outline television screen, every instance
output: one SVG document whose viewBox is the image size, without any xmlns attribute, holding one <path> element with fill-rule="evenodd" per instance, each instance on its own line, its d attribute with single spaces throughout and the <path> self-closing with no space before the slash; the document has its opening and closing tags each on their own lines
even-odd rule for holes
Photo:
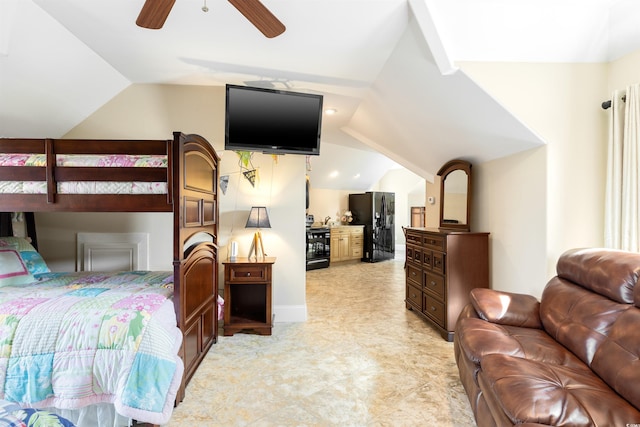
<svg viewBox="0 0 640 427">
<path fill-rule="evenodd" d="M 256 151 L 277 154 L 292 154 L 319 155 L 323 96 L 319 95 L 233 85 L 226 85 L 225 142 L 225 149 L 236 151 Z"/>
</svg>

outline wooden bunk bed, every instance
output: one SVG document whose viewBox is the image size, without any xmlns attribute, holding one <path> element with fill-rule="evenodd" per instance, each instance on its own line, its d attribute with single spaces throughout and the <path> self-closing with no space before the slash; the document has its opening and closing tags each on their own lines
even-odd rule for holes
<svg viewBox="0 0 640 427">
<path fill-rule="evenodd" d="M 183 335 L 180 356 L 184 363 L 184 376 L 175 401 L 180 402 L 184 396 L 184 389 L 209 349 L 217 341 L 218 319 L 217 312 L 218 268 L 217 255 L 218 233 L 218 169 L 219 157 L 209 143 L 200 136 L 174 132 L 172 140 L 0 139 L 0 158 L 17 160 L 0 163 L 0 210 L 7 212 L 173 212 L 173 302 L 178 326 Z M 69 165 L 63 161 L 83 156 L 90 158 L 108 157 L 111 164 Z M 151 156 L 162 161 L 153 160 L 144 167 L 133 166 L 126 162 L 112 160 L 133 157 Z M 132 182 L 130 194 L 117 193 Z M 88 195 L 81 183 L 89 185 Z M 7 230 L 6 224 L 1 224 L 0 230 Z"/>
</svg>

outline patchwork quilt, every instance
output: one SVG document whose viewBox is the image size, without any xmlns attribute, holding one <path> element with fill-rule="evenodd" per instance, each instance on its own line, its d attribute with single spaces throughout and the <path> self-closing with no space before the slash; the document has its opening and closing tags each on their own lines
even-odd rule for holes
<svg viewBox="0 0 640 427">
<path fill-rule="evenodd" d="M 177 327 L 173 304 L 173 278 L 171 272 L 134 271 L 113 273 L 79 272 L 75 273 L 44 273 L 35 275 L 36 281 L 27 285 L 0 287 L 0 398 L 34 408 L 50 407 L 74 409 L 101 402 L 113 403 L 118 414 L 144 422 L 163 424 L 169 420 L 183 372 L 182 360 L 177 356 L 183 335 Z"/>
</svg>

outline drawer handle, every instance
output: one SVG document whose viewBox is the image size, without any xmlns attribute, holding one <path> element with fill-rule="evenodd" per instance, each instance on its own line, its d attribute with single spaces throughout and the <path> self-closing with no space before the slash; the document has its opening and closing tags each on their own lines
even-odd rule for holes
<svg viewBox="0 0 640 427">
<path fill-rule="evenodd" d="M 415 271 L 413 271 L 411 272 L 412 276 L 416 277 L 415 276 L 417 275 Z"/>
<path fill-rule="evenodd" d="M 416 293 L 412 294 L 412 298 L 416 299 L 414 298 L 416 298 L 416 294 L 414 294 Z"/>
<path fill-rule="evenodd" d="M 435 306 L 431 306 L 431 310 L 434 311 L 436 311 L 436 307 Z"/>
<path fill-rule="evenodd" d="M 250 277 L 251 275 L 251 273 L 249 272 L 247 272 L 247 277 Z"/>
<path fill-rule="evenodd" d="M 436 285 L 435 281 L 431 281 L 430 284 L 430 285 L 435 287 Z"/>
</svg>

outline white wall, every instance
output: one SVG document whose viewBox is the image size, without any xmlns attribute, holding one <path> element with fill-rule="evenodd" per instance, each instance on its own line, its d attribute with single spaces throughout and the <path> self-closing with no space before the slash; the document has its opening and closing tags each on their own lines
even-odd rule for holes
<svg viewBox="0 0 640 427">
<path fill-rule="evenodd" d="M 227 258 L 227 245 L 232 237 L 240 244 L 240 255 L 246 255 L 253 230 L 243 229 L 251 206 L 266 205 L 269 209 L 272 229 L 262 231 L 267 254 L 278 257 L 273 272 L 273 298 L 275 321 L 301 321 L 306 320 L 304 228 L 305 193 L 304 188 L 305 160 L 303 156 L 280 156 L 276 165 L 271 156 L 255 154 L 253 164 L 259 169 L 260 180 L 254 189 L 246 180 L 238 180 L 238 160 L 235 152 L 224 152 L 224 87 L 210 87 L 159 85 L 132 85 L 98 110 L 66 135 L 65 138 L 171 139 L 173 130 L 200 134 L 208 140 L 222 157 L 221 174 L 232 173 L 227 193 L 219 196 L 220 221 L 219 226 L 220 260 Z M 75 262 L 75 232 L 145 232 L 150 234 L 150 269 L 171 269 L 172 255 L 172 222 L 170 214 L 127 214 L 41 213 L 37 216 L 40 247 L 43 255 L 56 271 L 73 270 Z M 222 285 L 222 268 L 219 279 Z"/>
</svg>

